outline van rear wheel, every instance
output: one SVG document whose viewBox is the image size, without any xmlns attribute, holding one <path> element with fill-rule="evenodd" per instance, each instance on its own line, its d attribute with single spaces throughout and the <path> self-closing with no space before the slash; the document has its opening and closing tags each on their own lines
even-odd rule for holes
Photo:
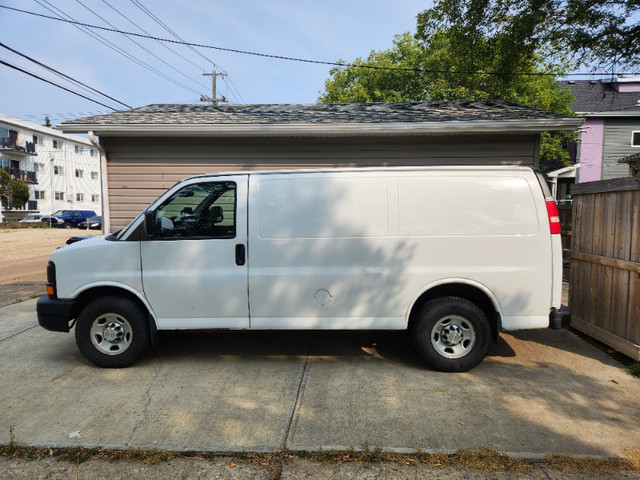
<svg viewBox="0 0 640 480">
<path fill-rule="evenodd" d="M 75 334 L 76 342 L 81 352 L 90 362 L 99 367 L 108 368 L 120 368 L 129 366 L 137 360 L 150 348 L 150 336 L 146 313 L 132 300 L 116 296 L 109 296 L 96 299 L 84 307 L 77 319 Z"/>
<path fill-rule="evenodd" d="M 449 372 L 467 371 L 479 364 L 487 354 L 490 346 L 491 326 L 484 312 L 475 304 L 465 299 L 457 297 L 444 297 L 429 301 L 420 309 L 412 325 L 411 333 L 415 348 L 423 360 L 437 370 Z"/>
</svg>

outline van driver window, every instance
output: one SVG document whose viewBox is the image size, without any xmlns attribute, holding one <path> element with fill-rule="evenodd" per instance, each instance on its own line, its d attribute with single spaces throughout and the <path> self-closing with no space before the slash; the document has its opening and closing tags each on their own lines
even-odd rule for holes
<svg viewBox="0 0 640 480">
<path fill-rule="evenodd" d="M 232 182 L 207 182 L 187 186 L 175 193 L 156 210 L 156 231 L 155 238 L 234 238 L 236 233 L 235 217 L 236 197 L 236 184 Z"/>
</svg>

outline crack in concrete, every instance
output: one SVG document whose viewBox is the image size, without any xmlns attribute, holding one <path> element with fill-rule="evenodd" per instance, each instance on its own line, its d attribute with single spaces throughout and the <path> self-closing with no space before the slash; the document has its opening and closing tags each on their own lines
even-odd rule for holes
<svg viewBox="0 0 640 480">
<path fill-rule="evenodd" d="M 303 400 L 310 368 L 309 363 L 310 356 L 312 349 L 314 335 L 312 334 L 305 360 L 303 365 L 300 370 L 297 383 L 291 395 L 292 399 L 286 412 L 279 441 L 282 450 L 286 450 L 289 439 L 295 432 L 299 410 Z"/>
<path fill-rule="evenodd" d="M 150 378 L 148 387 L 145 393 L 146 397 L 146 401 L 144 406 L 142 410 L 142 417 L 136 424 L 133 428 L 129 437 L 126 443 L 126 449 L 133 448 L 131 443 L 138 429 L 148 418 L 148 409 L 152 401 L 151 390 L 154 384 L 157 379 L 159 374 L 160 366 L 156 364 L 154 367 L 154 372 L 152 377 Z"/>
<path fill-rule="evenodd" d="M 0 338 L 0 342 L 7 340 L 32 329 L 38 326 L 38 324 L 36 323 L 24 329 L 14 333 L 2 338 Z"/>
</svg>

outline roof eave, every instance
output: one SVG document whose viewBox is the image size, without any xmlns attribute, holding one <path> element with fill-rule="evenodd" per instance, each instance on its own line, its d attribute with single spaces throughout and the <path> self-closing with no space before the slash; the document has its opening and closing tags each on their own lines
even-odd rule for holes
<svg viewBox="0 0 640 480">
<path fill-rule="evenodd" d="M 545 131 L 572 130 L 581 126 L 584 120 L 580 118 L 567 118 L 556 119 L 487 120 L 423 122 L 371 123 L 291 124 L 119 124 L 112 125 L 94 124 L 63 124 L 57 127 L 68 133 L 85 133 L 92 131 L 99 136 L 147 136 L 186 137 L 201 136 L 240 137 L 263 136 L 302 136 L 311 137 L 334 136 L 418 135 L 500 133 L 539 133 Z"/>
<path fill-rule="evenodd" d="M 636 111 L 612 111 L 590 112 L 576 112 L 577 115 L 585 117 L 635 117 L 640 116 L 640 108 Z"/>
</svg>

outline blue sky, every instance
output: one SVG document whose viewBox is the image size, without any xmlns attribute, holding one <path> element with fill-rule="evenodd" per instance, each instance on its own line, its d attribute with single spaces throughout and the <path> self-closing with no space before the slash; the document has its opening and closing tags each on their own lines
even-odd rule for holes
<svg viewBox="0 0 640 480">
<path fill-rule="evenodd" d="M 270 59 L 208 49 L 197 49 L 206 59 L 185 46 L 170 45 L 183 59 L 154 40 L 134 38 L 138 43 L 164 61 L 167 65 L 119 33 L 95 31 L 131 55 L 188 88 L 173 83 L 132 62 L 69 24 L 0 9 L 0 42 L 53 68 L 134 107 L 155 103 L 198 103 L 201 95 L 211 95 L 211 79 L 201 75 L 213 67 L 207 60 L 212 60 L 229 74 L 230 82 L 218 81 L 219 93 L 226 96 L 234 103 L 314 103 L 329 74 L 329 66 Z M 390 48 L 394 34 L 415 30 L 415 16 L 432 4 L 428 0 L 228 0 L 136 0 L 186 41 L 234 49 L 325 61 L 352 60 L 357 57 L 366 57 L 370 51 Z M 0 64 L 0 113 L 39 123 L 48 115 L 54 124 L 73 118 L 112 111 L 6 67 Z M 108 27 L 104 19 L 123 31 L 143 33 L 137 25 L 155 37 L 174 38 L 130 0 L 0 0 L 0 5 L 55 16 L 43 6 L 53 6 L 80 22 Z M 0 59 L 70 88 L 67 82 L 7 50 L 0 47 Z M 104 18 L 100 19 L 85 6 Z M 75 86 L 71 88 L 85 94 Z"/>
</svg>

